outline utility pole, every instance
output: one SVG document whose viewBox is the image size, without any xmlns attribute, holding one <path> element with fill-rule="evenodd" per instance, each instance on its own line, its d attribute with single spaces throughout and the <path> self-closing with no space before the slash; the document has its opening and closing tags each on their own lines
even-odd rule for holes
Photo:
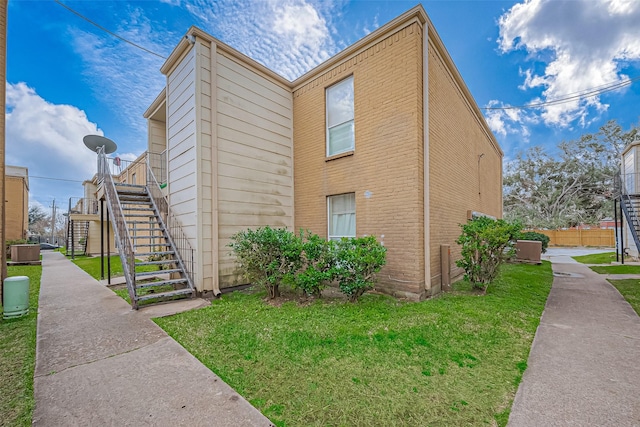
<svg viewBox="0 0 640 427">
<path fill-rule="evenodd" d="M 54 197 L 52 205 L 51 228 L 51 239 L 50 243 L 55 245 L 54 240 L 55 227 L 56 217 L 56 210 L 55 199 Z"/>
</svg>

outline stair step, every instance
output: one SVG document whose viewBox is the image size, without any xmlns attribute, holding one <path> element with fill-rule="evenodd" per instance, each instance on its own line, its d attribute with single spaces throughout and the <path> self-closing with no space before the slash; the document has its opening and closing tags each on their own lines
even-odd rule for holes
<svg viewBox="0 0 640 427">
<path fill-rule="evenodd" d="M 125 211 L 154 211 L 154 208 L 150 207 L 140 207 L 136 205 L 133 205 L 121 204 L 122 210 Z M 133 207 L 127 207 L 129 206 L 135 206 Z"/>
<path fill-rule="evenodd" d="M 147 192 L 145 191 L 117 191 L 117 195 L 119 199 L 133 198 L 131 199 L 136 200 L 137 200 L 149 197 Z"/>
<path fill-rule="evenodd" d="M 148 276 L 152 276 L 160 274 L 168 274 L 182 272 L 182 270 L 180 269 L 170 269 L 168 270 L 160 270 L 148 272 L 138 272 L 135 274 L 136 278 Z"/>
<path fill-rule="evenodd" d="M 141 221 L 128 221 L 127 224 L 140 224 L 153 225 L 157 225 L 157 222 Z"/>
<path fill-rule="evenodd" d="M 164 239 L 164 235 L 160 235 L 146 234 L 148 235 L 134 236 L 130 236 L 131 239 Z M 136 230 L 139 232 L 142 230 Z M 146 231 L 148 230 L 143 230 Z"/>
<path fill-rule="evenodd" d="M 163 246 L 172 246 L 168 243 L 151 243 L 147 244 L 135 244 L 132 246 L 137 247 L 144 247 Z"/>
<path fill-rule="evenodd" d="M 135 201 L 150 201 L 150 197 L 146 193 L 133 192 L 135 193 L 121 193 L 119 194 L 120 198 L 120 200 Z"/>
<path fill-rule="evenodd" d="M 149 294 L 135 298 L 139 302 L 153 299 L 162 298 L 166 298 L 176 296 L 185 295 L 193 295 L 193 291 L 190 289 L 184 289 L 178 290 L 168 292 L 160 293 Z"/>
<path fill-rule="evenodd" d="M 157 252 L 138 253 L 136 253 L 136 256 L 144 256 L 163 255 L 173 255 L 174 253 L 174 251 L 155 251 Z"/>
<path fill-rule="evenodd" d="M 175 263 L 178 261 L 174 259 L 167 259 L 169 260 L 149 261 L 137 262 L 136 261 L 135 266 L 151 265 L 159 265 Z M 163 270 L 159 270 L 158 272 L 164 272 Z"/>
<path fill-rule="evenodd" d="M 161 286 L 168 285 L 187 284 L 188 282 L 186 278 L 181 278 L 179 279 L 174 279 L 164 280 L 152 282 L 148 282 L 140 284 L 136 284 L 136 289 L 140 289 L 144 288 Z"/>
<path fill-rule="evenodd" d="M 119 183 L 113 183 L 117 186 L 129 187 L 138 188 L 145 188 L 145 186 L 143 185 L 137 184 L 133 184 L 123 183 L 117 182 Z"/>
<path fill-rule="evenodd" d="M 123 216 L 128 217 L 138 217 L 142 218 L 143 217 L 148 218 L 152 217 L 156 217 L 158 216 L 154 214 L 156 213 L 144 214 L 129 214 L 123 213 Z"/>
</svg>

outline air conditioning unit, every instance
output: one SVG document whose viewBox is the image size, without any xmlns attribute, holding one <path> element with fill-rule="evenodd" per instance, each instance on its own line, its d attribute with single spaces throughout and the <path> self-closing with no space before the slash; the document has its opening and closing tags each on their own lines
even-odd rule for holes
<svg viewBox="0 0 640 427">
<path fill-rule="evenodd" d="M 536 263 L 541 263 L 542 242 L 538 241 L 528 240 L 516 240 L 516 260 L 521 261 Z"/>
<path fill-rule="evenodd" d="M 11 262 L 26 262 L 39 261 L 40 249 L 40 245 L 34 244 L 22 244 L 20 245 L 11 245 L 10 249 L 11 253 Z"/>
</svg>

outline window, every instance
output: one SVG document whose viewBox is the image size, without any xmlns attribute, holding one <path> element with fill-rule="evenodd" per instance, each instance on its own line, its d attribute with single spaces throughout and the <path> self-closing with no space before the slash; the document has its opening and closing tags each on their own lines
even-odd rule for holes
<svg viewBox="0 0 640 427">
<path fill-rule="evenodd" d="M 356 233 L 355 220 L 355 193 L 351 193 L 342 195 L 330 196 L 327 198 L 328 210 L 328 236 L 330 240 L 338 240 L 342 237 L 355 237 Z"/>
<path fill-rule="evenodd" d="M 131 180 L 131 184 L 135 184 L 133 185 L 137 184 L 136 181 L 136 173 L 133 173 L 132 176 Z"/>
<path fill-rule="evenodd" d="M 354 149 L 354 94 L 353 77 L 350 77 L 326 89 L 326 107 L 327 137 L 327 156 L 331 156 L 350 151 Z"/>
</svg>

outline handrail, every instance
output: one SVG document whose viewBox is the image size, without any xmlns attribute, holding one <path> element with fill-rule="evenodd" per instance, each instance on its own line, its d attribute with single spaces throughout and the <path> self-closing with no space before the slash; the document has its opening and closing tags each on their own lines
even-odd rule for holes
<svg viewBox="0 0 640 427">
<path fill-rule="evenodd" d="M 99 214 L 98 204 L 98 200 L 94 198 L 74 197 L 70 197 L 69 200 L 68 214 L 76 214 L 95 215 Z"/>
<path fill-rule="evenodd" d="M 636 218 L 634 221 L 631 210 L 634 209 L 632 201 L 626 185 L 626 178 L 630 175 L 636 175 L 634 174 L 624 174 L 624 177 L 619 174 L 619 178 L 616 183 L 620 194 L 621 207 L 626 219 L 633 238 L 637 248 L 640 252 L 640 236 L 637 229 L 639 225 Z"/>
<path fill-rule="evenodd" d="M 158 220 L 162 223 L 162 227 L 166 230 L 169 243 L 175 248 L 176 252 L 175 254 L 177 262 L 186 274 L 186 278 L 191 289 L 195 289 L 195 270 L 194 266 L 195 260 L 195 251 L 189 241 L 184 231 L 178 218 L 174 215 L 169 206 L 168 200 L 163 194 L 154 174 L 151 167 L 150 162 L 147 162 L 147 188 L 151 201 L 154 205 L 154 207 L 160 214 Z"/>
<path fill-rule="evenodd" d="M 109 218 L 113 226 L 114 237 L 117 244 L 118 250 L 122 263 L 128 291 L 133 309 L 137 309 L 137 303 L 135 291 L 135 254 L 133 244 L 128 232 L 125 219 L 109 166 L 107 158 L 104 152 L 104 147 L 98 147 L 98 180 L 102 183 L 107 202 L 107 205 L 111 214 Z"/>
</svg>

